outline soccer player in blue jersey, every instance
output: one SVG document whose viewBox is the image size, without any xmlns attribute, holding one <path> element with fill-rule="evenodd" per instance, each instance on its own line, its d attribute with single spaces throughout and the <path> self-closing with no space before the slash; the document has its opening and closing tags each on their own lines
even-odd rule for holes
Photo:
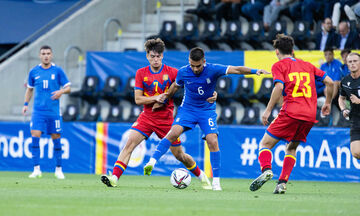
<svg viewBox="0 0 360 216">
<path fill-rule="evenodd" d="M 32 139 L 32 157 L 34 165 L 34 171 L 29 176 L 29 178 L 40 178 L 42 175 L 40 168 L 39 157 L 40 159 L 40 152 L 39 143 L 42 133 L 50 134 L 54 145 L 54 153 L 56 161 L 55 177 L 59 179 L 64 179 L 65 177 L 62 171 L 61 164 L 62 149 L 60 141 L 62 129 L 62 120 L 60 114 L 59 100 L 62 95 L 70 93 L 70 83 L 62 69 L 51 62 L 52 58 L 52 49 L 48 46 L 41 46 L 39 55 L 41 63 L 33 68 L 29 73 L 27 89 L 25 95 L 25 99 L 24 106 L 22 111 L 24 115 L 27 113 L 29 103 L 32 97 L 35 88 L 35 95 L 30 126 Z"/>
<path fill-rule="evenodd" d="M 213 173 L 213 179 L 212 186 L 213 190 L 222 190 L 220 183 L 220 152 L 218 142 L 218 131 L 216 121 L 217 114 L 215 113 L 216 104 L 207 102 L 206 99 L 212 95 L 215 89 L 218 77 L 228 74 L 269 74 L 263 69 L 258 70 L 240 66 L 227 66 L 216 64 L 206 63 L 204 52 L 201 48 L 197 47 L 190 50 L 189 61 L 189 65 L 183 67 L 179 70 L 175 81 L 171 86 L 168 92 L 162 95 L 160 101 L 164 101 L 173 96 L 180 87 L 185 87 L 184 95 L 182 103 L 179 108 L 172 127 L 168 134 L 160 142 L 151 159 L 144 167 L 144 174 L 150 175 L 156 163 L 162 155 L 166 153 L 172 143 L 185 131 L 193 128 L 198 124 L 205 135 L 206 140 L 210 151 L 210 157 Z"/>
</svg>

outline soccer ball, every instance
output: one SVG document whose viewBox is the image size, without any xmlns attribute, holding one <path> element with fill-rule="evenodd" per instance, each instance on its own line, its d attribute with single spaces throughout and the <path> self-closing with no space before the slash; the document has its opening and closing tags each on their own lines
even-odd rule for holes
<svg viewBox="0 0 360 216">
<path fill-rule="evenodd" d="M 182 168 L 177 168 L 179 169 L 175 169 L 172 173 L 170 179 L 171 184 L 176 188 L 181 189 L 183 189 L 189 186 L 191 182 L 191 176 L 187 170 Z"/>
</svg>

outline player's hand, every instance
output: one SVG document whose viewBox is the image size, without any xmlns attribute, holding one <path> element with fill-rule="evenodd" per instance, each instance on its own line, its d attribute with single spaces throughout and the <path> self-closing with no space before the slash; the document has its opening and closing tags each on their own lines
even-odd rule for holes
<svg viewBox="0 0 360 216">
<path fill-rule="evenodd" d="M 58 100 L 61 96 L 63 93 L 63 91 L 62 90 L 58 90 L 51 93 L 52 94 L 51 99 L 54 100 Z"/>
<path fill-rule="evenodd" d="M 263 125 L 268 125 L 269 123 L 268 119 L 271 113 L 271 110 L 266 109 L 263 114 L 262 117 L 262 121 Z"/>
<path fill-rule="evenodd" d="M 164 106 L 164 104 L 162 103 L 157 102 L 155 103 L 154 104 L 152 108 L 153 113 L 155 110 L 160 108 Z"/>
<path fill-rule="evenodd" d="M 159 95 L 158 95 L 156 99 L 156 101 L 160 103 L 164 103 L 165 101 L 168 97 L 168 93 L 163 93 Z"/>
<path fill-rule="evenodd" d="M 257 70 L 256 74 L 258 75 L 265 74 L 269 74 L 271 73 L 267 71 L 262 69 L 258 69 L 260 70 Z"/>
<path fill-rule="evenodd" d="M 23 106 L 22 113 L 24 115 L 26 115 L 27 114 L 28 106 Z"/>
<path fill-rule="evenodd" d="M 218 95 L 216 91 L 214 91 L 213 94 L 213 96 L 206 99 L 206 101 L 210 103 L 214 103 L 217 99 L 217 95 Z"/>
<path fill-rule="evenodd" d="M 360 104 L 360 100 L 356 95 L 352 94 L 351 93 L 350 98 L 351 102 L 355 104 Z"/>
<path fill-rule="evenodd" d="M 331 111 L 331 104 L 327 104 L 325 102 L 321 109 L 321 114 L 325 116 L 329 115 Z"/>
<path fill-rule="evenodd" d="M 341 112 L 343 116 L 343 117 L 348 120 L 349 120 L 350 110 L 349 109 L 345 109 Z"/>
</svg>

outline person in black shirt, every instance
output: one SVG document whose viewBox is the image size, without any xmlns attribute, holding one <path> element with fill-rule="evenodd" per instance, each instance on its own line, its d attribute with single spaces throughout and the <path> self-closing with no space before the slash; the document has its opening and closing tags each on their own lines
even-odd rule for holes
<svg viewBox="0 0 360 216">
<path fill-rule="evenodd" d="M 340 95 L 338 100 L 342 115 L 346 118 L 349 118 L 351 122 L 350 137 L 351 141 L 350 145 L 351 153 L 355 158 L 360 159 L 360 54 L 356 53 L 350 53 L 347 58 L 347 64 L 350 71 L 350 74 L 344 77 L 344 78 L 341 82 L 341 88 Z M 351 110 L 347 109 L 345 105 L 345 101 L 346 99 L 350 100 Z"/>
</svg>

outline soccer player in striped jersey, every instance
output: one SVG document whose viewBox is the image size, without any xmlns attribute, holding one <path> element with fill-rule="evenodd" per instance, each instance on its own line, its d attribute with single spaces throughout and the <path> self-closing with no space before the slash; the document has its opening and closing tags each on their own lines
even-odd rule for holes
<svg viewBox="0 0 360 216">
<path fill-rule="evenodd" d="M 40 159 L 40 151 L 39 144 L 40 138 L 43 133 L 51 134 L 51 137 L 54 144 L 54 153 L 56 162 L 55 177 L 59 179 L 64 179 L 65 177 L 62 171 L 62 151 L 60 142 L 62 130 L 62 121 L 59 104 L 59 100 L 62 95 L 70 93 L 70 83 L 62 69 L 51 62 L 53 55 L 51 47 L 47 46 L 41 46 L 39 58 L 40 56 L 41 63 L 32 69 L 29 74 L 27 88 L 25 95 L 25 100 L 22 112 L 25 115 L 28 110 L 28 106 L 33 94 L 35 88 L 35 94 L 31 121 L 30 125 L 31 129 L 32 142 L 31 146 L 32 150 L 32 158 L 34 165 L 34 170 L 29 176 L 29 178 L 40 178 L 42 175 L 40 168 L 39 157 Z"/>
<path fill-rule="evenodd" d="M 120 177 L 127 167 L 132 152 L 143 140 L 148 138 L 152 133 L 156 133 L 159 138 L 163 138 L 170 130 L 173 120 L 173 112 L 174 106 L 172 98 L 165 103 L 158 103 L 158 96 L 166 92 L 174 81 L 177 75 L 177 69 L 168 66 L 162 63 L 165 46 L 164 42 L 160 39 L 151 39 L 145 42 L 146 57 L 150 65 L 140 69 L 136 72 L 135 83 L 135 102 L 139 105 L 144 105 L 144 109 L 136 121 L 131 128 L 132 129 L 127 142 L 125 146 L 120 153 L 114 166 L 112 175 L 105 175 L 101 176 L 101 181 L 109 187 L 115 187 Z M 185 167 L 198 177 L 201 182 L 204 189 L 211 189 L 211 185 L 204 172 L 200 170 L 193 158 L 189 155 L 183 152 L 180 140 L 176 139 L 171 144 L 170 150 L 176 158 L 183 163 Z M 214 103 L 217 96 L 209 96 L 208 101 Z"/>
<path fill-rule="evenodd" d="M 286 193 L 286 184 L 293 168 L 296 162 L 296 149 L 299 144 L 306 142 L 306 137 L 316 121 L 317 101 L 317 97 L 315 85 L 315 78 L 320 79 L 326 86 L 326 100 L 321 111 L 323 115 L 329 115 L 331 110 L 331 104 L 334 87 L 332 79 L 323 71 L 308 62 L 293 58 L 293 51 L 294 41 L 292 37 L 278 34 L 273 45 L 279 61 L 272 66 L 272 71 L 274 86 L 271 96 L 266 109 L 263 114 L 262 121 L 264 125 L 269 124 L 268 119 L 274 106 L 283 94 L 283 105 L 278 115 L 271 123 L 260 142 L 260 148 L 258 158 L 262 174 L 251 183 L 250 190 L 255 191 L 261 188 L 261 186 L 273 177 L 273 173 L 271 169 L 272 154 L 271 150 L 281 139 L 289 143 L 286 145 L 285 156 L 282 171 L 274 191 L 275 194 Z"/>
</svg>

